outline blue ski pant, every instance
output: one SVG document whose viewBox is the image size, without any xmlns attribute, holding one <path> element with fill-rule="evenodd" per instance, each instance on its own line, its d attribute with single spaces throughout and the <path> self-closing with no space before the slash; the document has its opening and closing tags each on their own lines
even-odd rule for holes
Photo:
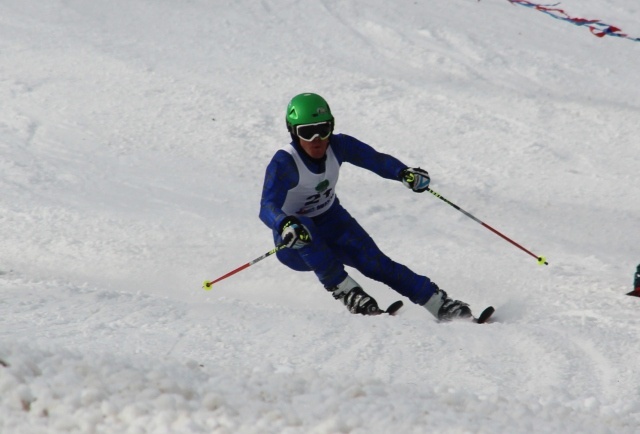
<svg viewBox="0 0 640 434">
<path fill-rule="evenodd" d="M 283 264 L 296 271 L 313 271 L 325 288 L 334 288 L 346 278 L 345 266 L 353 267 L 367 277 L 385 284 L 417 304 L 423 305 L 433 295 L 436 287 L 428 277 L 417 274 L 407 267 L 392 260 L 381 251 L 370 236 L 350 214 L 337 202 L 330 209 L 320 216 L 312 218 L 301 216 L 300 221 L 308 228 L 313 242 L 299 249 L 282 249 L 277 252 L 277 257 Z M 274 232 L 275 243 L 282 242 L 278 233 Z"/>
</svg>

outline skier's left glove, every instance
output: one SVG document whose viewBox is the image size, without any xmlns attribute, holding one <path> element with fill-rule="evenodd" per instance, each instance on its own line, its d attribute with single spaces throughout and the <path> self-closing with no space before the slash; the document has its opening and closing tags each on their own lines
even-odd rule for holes
<svg viewBox="0 0 640 434">
<path fill-rule="evenodd" d="M 288 216 L 283 221 L 281 225 L 280 234 L 284 244 L 289 248 L 298 249 L 308 245 L 312 240 L 311 236 L 308 230 L 300 221 L 296 216 Z"/>
<path fill-rule="evenodd" d="M 400 174 L 402 183 L 408 188 L 412 189 L 415 192 L 421 193 L 427 190 L 429 186 L 430 182 L 430 177 L 427 171 L 423 169 L 419 168 L 405 168 Z"/>
</svg>

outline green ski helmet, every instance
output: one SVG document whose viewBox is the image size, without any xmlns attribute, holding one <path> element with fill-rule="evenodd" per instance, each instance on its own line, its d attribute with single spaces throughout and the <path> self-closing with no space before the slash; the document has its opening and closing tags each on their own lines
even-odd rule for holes
<svg viewBox="0 0 640 434">
<path fill-rule="evenodd" d="M 331 113 L 330 107 L 324 98 L 314 93 L 302 93 L 292 98 L 288 105 L 286 115 L 286 124 L 289 132 L 294 135 L 296 126 L 324 122 L 330 122 L 333 130 L 334 122 L 334 118 Z"/>
</svg>

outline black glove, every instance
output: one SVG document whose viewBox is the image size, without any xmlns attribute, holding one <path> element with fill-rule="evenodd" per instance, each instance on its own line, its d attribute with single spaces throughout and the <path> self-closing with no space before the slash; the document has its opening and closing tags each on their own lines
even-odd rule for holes
<svg viewBox="0 0 640 434">
<path fill-rule="evenodd" d="M 288 216 L 282 222 L 280 230 L 280 234 L 284 244 L 289 248 L 298 249 L 308 245 L 312 240 L 308 230 L 300 221 L 296 216 Z"/>
<path fill-rule="evenodd" d="M 427 190 L 429 186 L 430 182 L 430 177 L 427 171 L 420 168 L 406 168 L 401 173 L 401 178 L 402 182 L 406 187 L 411 189 L 415 192 L 421 193 Z"/>
</svg>

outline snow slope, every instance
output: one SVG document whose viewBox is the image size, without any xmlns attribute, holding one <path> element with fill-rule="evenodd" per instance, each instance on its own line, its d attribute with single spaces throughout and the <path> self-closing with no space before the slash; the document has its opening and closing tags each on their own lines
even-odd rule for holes
<svg viewBox="0 0 640 434">
<path fill-rule="evenodd" d="M 547 432 L 634 433 L 640 431 L 639 299 L 627 297 L 639 259 L 640 43 L 611 37 L 597 38 L 584 29 L 502 0 L 399 1 L 325 0 L 318 2 L 226 0 L 0 1 L 0 433 L 463 433 L 518 433 Z M 338 193 L 343 203 L 389 256 L 426 275 L 479 312 L 487 304 L 497 307 L 494 324 L 437 323 L 424 309 L 407 301 L 399 316 L 371 318 L 351 315 L 324 291 L 311 273 L 294 273 L 271 257 L 203 292 L 202 280 L 216 278 L 271 249 L 271 234 L 257 218 L 263 173 L 272 154 L 288 140 L 283 117 L 288 99 L 304 90 L 317 92 L 329 99 L 340 132 L 351 134 L 410 165 L 429 169 L 434 190 L 550 262 L 548 268 L 433 196 L 413 194 L 400 185 L 345 164 Z M 640 37 L 640 7 L 632 0 L 565 0 L 561 7 L 576 16 L 599 19 Z M 399 298 L 392 290 L 353 271 L 353 275 L 383 306 Z"/>
</svg>

